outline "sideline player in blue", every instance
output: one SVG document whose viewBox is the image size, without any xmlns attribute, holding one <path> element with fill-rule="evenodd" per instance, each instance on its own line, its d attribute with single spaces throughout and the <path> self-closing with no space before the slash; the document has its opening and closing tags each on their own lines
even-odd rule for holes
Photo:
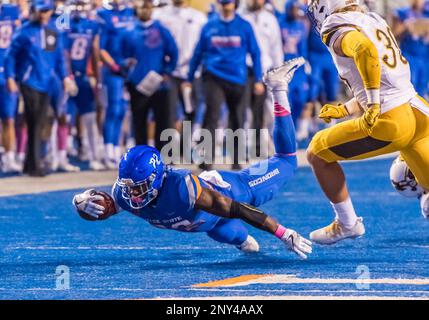
<svg viewBox="0 0 429 320">
<path fill-rule="evenodd" d="M 411 70 L 411 81 L 420 96 L 425 97 L 428 89 L 428 71 L 427 60 L 429 56 L 429 35 L 427 29 L 424 34 L 415 27 L 424 19 L 429 19 L 429 11 L 427 7 L 429 3 L 424 0 L 410 0 L 410 6 L 399 8 L 394 13 L 393 33 L 400 41 L 400 46 L 403 56 L 409 61 Z"/>
<path fill-rule="evenodd" d="M 279 22 L 281 30 L 283 44 L 284 58 L 285 61 L 302 56 L 302 57 L 307 58 L 308 54 L 308 28 L 303 21 L 304 13 L 303 6 L 299 0 L 288 0 L 285 5 L 285 14 L 279 18 Z M 308 77 L 303 67 L 297 71 L 295 76 L 289 87 L 289 98 L 292 109 L 292 115 L 295 126 L 296 126 L 305 105 L 308 101 L 309 90 Z"/>
<path fill-rule="evenodd" d="M 16 143 L 15 128 L 15 119 L 18 103 L 18 94 L 10 92 L 7 88 L 7 83 L 5 73 L 5 61 L 6 53 L 11 43 L 13 34 L 19 23 L 19 7 L 14 4 L 0 4 L 0 118 L 2 122 L 2 144 L 5 149 L 5 153 L 2 158 L 2 171 L 6 173 L 16 173 L 21 171 L 22 169 L 15 159 L 16 155 L 15 150 Z"/>
<path fill-rule="evenodd" d="M 100 42 L 100 52 L 101 58 L 104 63 L 103 74 L 103 80 L 107 97 L 107 107 L 103 132 L 106 156 L 105 163 L 109 169 L 114 169 L 120 153 L 118 148 L 122 124 L 126 111 L 126 105 L 123 97 L 125 86 L 125 80 L 121 72 L 120 62 L 123 60 L 121 42 L 122 32 L 134 25 L 134 10 L 128 6 L 126 0 L 111 0 L 109 8 L 101 9 L 98 14 L 101 29 Z"/>
<path fill-rule="evenodd" d="M 145 220 L 156 227 L 186 232 L 206 232 L 209 237 L 219 242 L 233 245 L 244 252 L 259 252 L 259 246 L 255 239 L 249 235 L 243 221 L 251 225 L 274 235 L 285 243 L 286 247 L 304 259 L 312 252 L 311 243 L 294 231 L 286 228 L 257 208 L 273 198 L 293 176 L 297 166 L 296 151 L 295 128 L 293 124 L 289 102 L 287 97 L 288 85 L 297 69 L 306 62 L 302 57 L 290 61 L 266 74 L 265 81 L 273 96 L 275 118 L 274 139 L 276 154 L 268 160 L 238 172 L 220 171 L 203 172 L 198 178 L 188 170 L 174 169 L 165 166 L 158 151 L 149 146 L 138 146 L 131 149 L 124 155 L 119 167 L 119 176 L 112 190 L 112 195 L 118 209 L 127 211 Z M 73 202 L 77 209 L 97 219 L 102 214 L 105 208 L 93 202 L 101 199 L 99 195 L 93 195 L 92 190 L 88 190 L 75 196 Z"/>
<path fill-rule="evenodd" d="M 87 0 L 70 0 L 68 3 L 71 9 L 70 29 L 66 33 L 65 45 L 70 63 L 70 67 L 78 88 L 78 92 L 77 96 L 69 98 L 68 103 L 69 110 L 76 110 L 79 116 L 83 131 L 81 135 L 82 145 L 88 150 L 89 166 L 90 169 L 96 171 L 104 170 L 105 168 L 101 161 L 98 149 L 99 147 L 99 134 L 97 126 L 96 114 L 95 91 L 98 93 L 100 85 L 99 64 L 99 28 L 97 22 L 88 19 L 91 8 L 91 3 Z M 89 61 L 91 64 L 96 82 L 96 91 L 92 88 L 87 72 Z"/>
</svg>

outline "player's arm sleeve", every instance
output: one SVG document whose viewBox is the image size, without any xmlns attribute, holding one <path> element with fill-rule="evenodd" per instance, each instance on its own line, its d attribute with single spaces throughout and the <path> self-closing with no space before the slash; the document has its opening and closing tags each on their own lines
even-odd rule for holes
<svg viewBox="0 0 429 320">
<path fill-rule="evenodd" d="M 262 211 L 259 209 L 247 204 L 238 202 L 214 190 L 203 188 L 201 195 L 198 200 L 195 207 L 220 217 L 230 219 L 239 219 L 259 229 L 267 232 L 274 233 L 277 229 L 278 225 L 275 221 Z"/>
<path fill-rule="evenodd" d="M 169 31 L 165 28 L 164 27 L 163 32 L 166 42 L 166 44 L 165 53 L 168 58 L 167 62 L 165 63 L 163 72 L 166 74 L 171 74 L 175 69 L 177 65 L 178 61 L 179 53 L 177 45 L 175 40 Z"/>
<path fill-rule="evenodd" d="M 368 100 L 368 104 L 380 104 L 381 71 L 381 66 L 378 52 L 376 47 L 371 40 L 362 33 L 358 31 L 350 31 L 344 35 L 341 41 L 341 49 L 345 56 L 353 58 L 363 81 L 367 94 Z"/>
<path fill-rule="evenodd" d="M 248 32 L 247 33 L 248 37 L 247 42 L 248 40 L 248 50 L 251 56 L 253 64 L 253 70 L 255 78 L 255 81 L 258 82 L 262 81 L 262 71 L 261 52 L 258 44 L 256 38 L 254 31 L 250 24 L 247 24 L 247 28 Z"/>
<path fill-rule="evenodd" d="M 59 78 L 63 80 L 64 79 L 68 76 L 69 76 L 71 72 L 71 68 L 67 68 L 67 65 L 70 66 L 68 59 L 68 54 L 66 53 L 64 36 L 61 32 L 61 34 L 58 34 L 58 46 L 56 50 L 56 65 L 55 69 L 57 73 Z"/>
<path fill-rule="evenodd" d="M 10 78 L 15 79 L 16 77 L 16 59 L 19 53 L 23 50 L 25 41 L 24 40 L 19 31 L 18 32 L 13 38 L 11 44 L 6 53 L 5 62 L 5 72 L 6 78 Z"/>
</svg>

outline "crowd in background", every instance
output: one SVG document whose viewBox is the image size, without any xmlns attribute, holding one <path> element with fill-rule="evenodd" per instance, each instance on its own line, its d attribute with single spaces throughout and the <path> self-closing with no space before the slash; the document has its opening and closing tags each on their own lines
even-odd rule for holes
<svg viewBox="0 0 429 320">
<path fill-rule="evenodd" d="M 349 94 L 342 85 L 330 54 L 305 15 L 306 0 L 286 0 L 282 12 L 268 0 L 216 0 L 207 14 L 192 8 L 187 0 L 156 1 L 142 0 L 129 1 L 125 0 L 98 1 L 80 0 L 2 0 L 0 8 L 0 104 L 1 130 L 1 170 L 6 173 L 24 173 L 33 176 L 42 176 L 55 171 L 75 172 L 86 166 L 96 171 L 116 169 L 125 148 L 137 144 L 149 144 L 161 149 L 167 142 L 160 138 L 164 129 L 175 128 L 181 132 L 185 120 L 190 121 L 194 134 L 201 128 L 209 129 L 213 138 L 213 153 L 224 137 L 214 134 L 217 128 L 256 128 L 255 156 L 261 153 L 260 141 L 270 137 L 260 135 L 261 129 L 272 129 L 272 106 L 262 79 L 263 72 L 293 58 L 303 56 L 307 61 L 306 66 L 298 71 L 288 90 L 299 143 L 305 144 L 323 125 L 316 117 L 320 105 L 344 100 Z M 422 0 L 414 0 L 406 7 L 394 9 L 390 14 L 392 31 L 400 42 L 402 53 L 409 60 L 414 84 L 420 95 L 427 96 L 429 87 L 429 2 Z M 234 170 L 241 167 L 237 146 L 231 156 Z M 374 9 L 375 1 L 362 1 L 370 10 Z M 211 169 L 211 164 L 202 162 L 201 169 Z"/>
</svg>

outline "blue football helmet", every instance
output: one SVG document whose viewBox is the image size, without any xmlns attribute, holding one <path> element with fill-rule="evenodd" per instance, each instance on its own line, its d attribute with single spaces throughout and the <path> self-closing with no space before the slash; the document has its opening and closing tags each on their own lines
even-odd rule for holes
<svg viewBox="0 0 429 320">
<path fill-rule="evenodd" d="M 141 209 L 145 207 L 157 197 L 162 186 L 166 171 L 160 154 L 158 150 L 152 147 L 144 145 L 134 147 L 128 150 L 121 160 L 119 167 L 119 175 L 117 184 L 121 191 L 123 197 L 132 209 Z"/>
</svg>

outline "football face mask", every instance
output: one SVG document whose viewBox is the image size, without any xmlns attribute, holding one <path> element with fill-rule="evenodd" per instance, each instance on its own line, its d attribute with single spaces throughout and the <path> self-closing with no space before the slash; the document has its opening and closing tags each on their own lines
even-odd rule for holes
<svg viewBox="0 0 429 320">
<path fill-rule="evenodd" d="M 145 180 L 139 183 L 135 183 L 129 179 L 118 179 L 117 184 L 121 190 L 122 196 L 127 202 L 130 207 L 137 210 L 145 207 L 157 197 L 158 192 L 153 186 L 156 176 L 155 172 Z"/>
</svg>

